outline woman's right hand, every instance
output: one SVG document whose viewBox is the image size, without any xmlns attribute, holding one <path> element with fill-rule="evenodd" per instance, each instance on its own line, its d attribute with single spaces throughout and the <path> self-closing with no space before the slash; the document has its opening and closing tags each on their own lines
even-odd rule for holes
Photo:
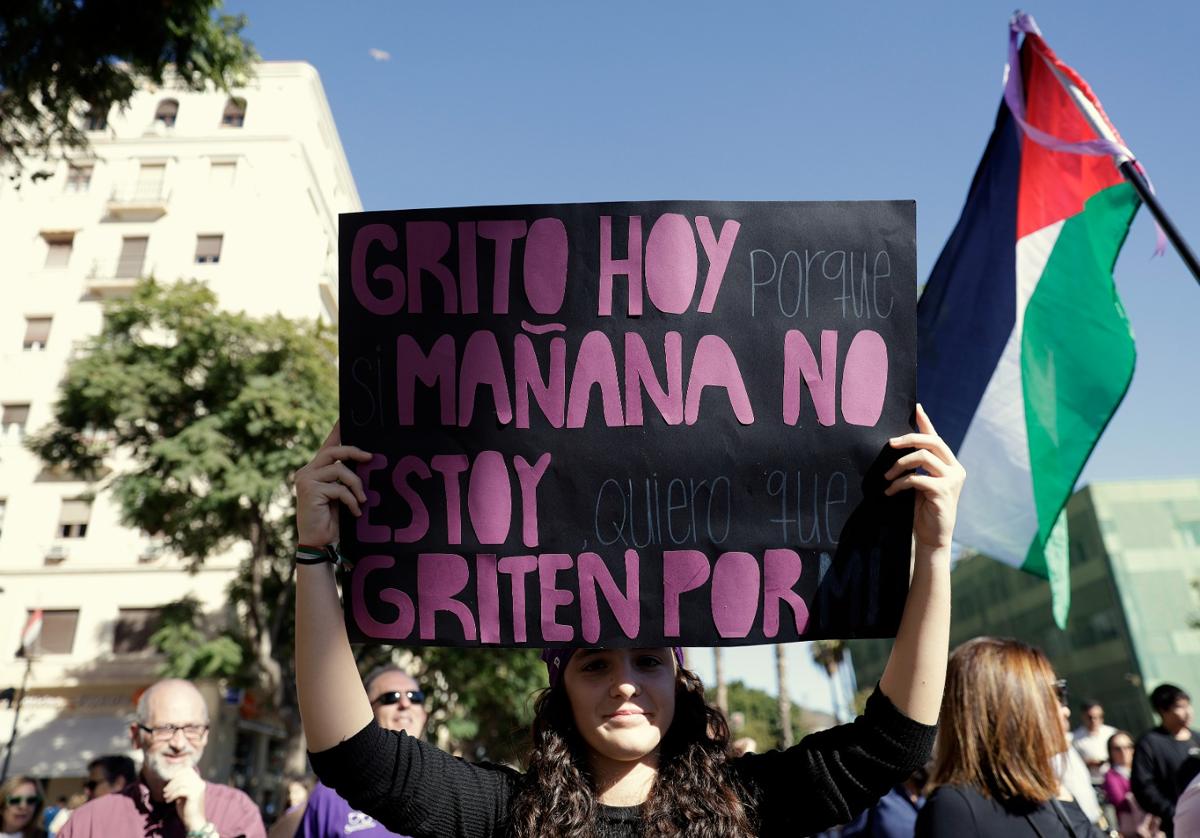
<svg viewBox="0 0 1200 838">
<path fill-rule="evenodd" d="M 339 539 L 338 504 L 344 504 L 357 517 L 363 513 L 360 504 L 365 504 L 367 499 L 361 480 L 344 461 L 368 462 L 373 455 L 356 447 L 341 445 L 340 423 L 336 423 L 321 447 L 309 463 L 297 471 L 293 477 L 297 500 L 297 527 L 299 544 L 320 548 Z"/>
</svg>

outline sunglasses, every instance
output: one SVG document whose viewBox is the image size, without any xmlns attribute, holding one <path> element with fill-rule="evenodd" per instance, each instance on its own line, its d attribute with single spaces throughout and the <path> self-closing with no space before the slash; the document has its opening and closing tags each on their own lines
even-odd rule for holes
<svg viewBox="0 0 1200 838">
<path fill-rule="evenodd" d="M 1056 697 L 1059 703 L 1064 706 L 1069 706 L 1069 698 L 1068 685 L 1066 679 L 1059 679 L 1054 682 L 1053 687 Z"/>
<path fill-rule="evenodd" d="M 376 705 L 387 706 L 396 704 L 400 702 L 402 698 L 407 698 L 410 703 L 414 705 L 422 705 L 425 700 L 425 692 L 419 690 L 395 691 L 384 692 L 372 701 L 372 705 Z"/>
<path fill-rule="evenodd" d="M 7 805 L 12 806 L 26 805 L 30 806 L 34 806 L 41 802 L 41 798 L 38 796 L 9 796 L 7 799 Z"/>
</svg>

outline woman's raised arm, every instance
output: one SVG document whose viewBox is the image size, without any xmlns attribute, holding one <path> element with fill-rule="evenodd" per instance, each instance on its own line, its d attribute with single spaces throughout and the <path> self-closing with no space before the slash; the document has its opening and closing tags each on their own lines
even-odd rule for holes
<svg viewBox="0 0 1200 838">
<path fill-rule="evenodd" d="M 920 723 L 933 724 L 937 721 L 945 683 L 948 654 L 950 615 L 950 553 L 958 501 L 966 474 L 947 444 L 939 437 L 920 404 L 916 412 L 918 432 L 891 439 L 893 449 L 916 449 L 900 458 L 884 476 L 892 482 L 885 494 L 892 494 L 909 488 L 917 490 L 914 511 L 914 561 L 909 592 L 897 636 L 880 682 L 881 690 L 903 714 Z"/>
<path fill-rule="evenodd" d="M 310 751 L 323 751 L 354 735 L 374 718 L 347 636 L 332 564 L 323 563 L 297 566 L 296 579 L 295 649 L 298 696 L 303 725 Z M 320 548 L 338 540 L 338 507 L 344 503 L 355 516 L 361 514 L 360 504 L 366 500 L 360 479 L 343 461 L 368 461 L 372 456 L 358 448 L 340 445 L 340 428 L 336 425 L 312 461 L 295 474 L 298 544 Z"/>
</svg>

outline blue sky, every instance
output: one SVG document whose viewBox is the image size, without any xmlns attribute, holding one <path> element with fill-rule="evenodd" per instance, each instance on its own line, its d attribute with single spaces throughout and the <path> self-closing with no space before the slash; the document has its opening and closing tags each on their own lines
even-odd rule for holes
<svg viewBox="0 0 1200 838">
<path fill-rule="evenodd" d="M 997 112 L 1011 4 L 986 0 L 953 3 L 651 2 L 367 2 L 227 2 L 227 10 L 249 15 L 248 33 L 265 59 L 309 61 L 321 76 L 366 209 L 487 204 L 683 198 L 747 200 L 916 199 L 918 207 L 919 281 L 923 282 L 955 221 Z M 1143 161 L 1180 229 L 1200 248 L 1200 169 L 1195 158 L 1200 125 L 1200 52 L 1195 47 L 1200 7 L 1191 3 L 1052 2 L 1029 7 L 1051 46 L 1090 82 L 1129 145 Z M 1199 475 L 1197 357 L 1200 353 L 1200 289 L 1173 252 L 1153 260 L 1154 226 L 1143 209 L 1120 257 L 1115 276 L 1137 337 L 1139 356 L 1133 386 L 1086 469 L 1083 481 Z M 774 679 L 766 652 L 739 652 L 732 674 L 767 687 Z M 804 704 L 828 705 L 827 687 L 808 673 L 792 690 Z"/>
</svg>

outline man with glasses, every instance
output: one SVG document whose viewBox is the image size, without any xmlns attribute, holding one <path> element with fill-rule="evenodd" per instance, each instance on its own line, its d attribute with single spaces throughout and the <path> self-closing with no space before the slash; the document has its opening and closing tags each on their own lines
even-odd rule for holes
<svg viewBox="0 0 1200 838">
<path fill-rule="evenodd" d="M 428 717 L 424 704 L 425 696 L 414 679 L 397 666 L 387 665 L 371 672 L 363 682 L 378 724 L 385 729 L 420 738 L 423 734 Z M 365 813 L 355 810 L 332 790 L 318 782 L 308 799 L 296 838 L 342 838 L 350 834 L 358 838 L 384 838 L 395 835 Z"/>
<path fill-rule="evenodd" d="M 265 838 L 265 830 L 257 807 L 245 793 L 227 786 L 206 782 L 196 769 L 208 740 L 209 718 L 207 706 L 199 691 L 189 682 L 171 678 L 154 684 L 142 694 L 130 732 L 134 746 L 143 752 L 143 766 L 137 781 L 118 792 L 93 799 L 75 811 L 60 834 L 61 838 L 108 838 L 133 835 L 159 838 Z"/>
</svg>

